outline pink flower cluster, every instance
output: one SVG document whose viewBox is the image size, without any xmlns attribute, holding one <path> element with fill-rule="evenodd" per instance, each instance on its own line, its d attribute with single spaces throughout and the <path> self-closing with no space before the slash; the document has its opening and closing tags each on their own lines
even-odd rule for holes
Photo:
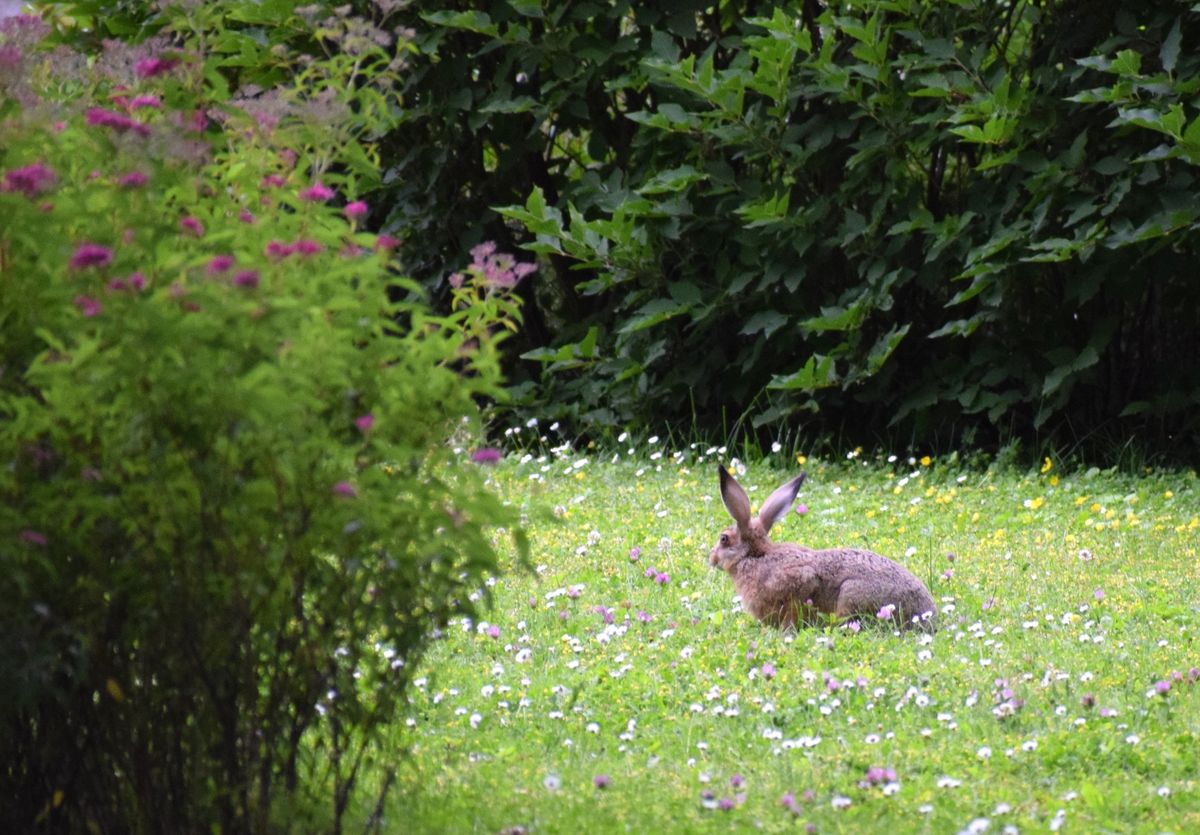
<svg viewBox="0 0 1200 835">
<path fill-rule="evenodd" d="M 111 263 L 111 250 L 99 245 L 86 243 L 79 246 L 71 262 L 72 268 L 80 268 L 90 266 L 103 267 Z M 147 283 L 145 277 L 139 272 L 134 272 L 126 278 L 116 277 L 107 282 L 106 288 L 109 293 L 116 293 L 132 291 L 139 292 L 145 289 Z M 93 318 L 103 313 L 103 305 L 100 300 L 86 294 L 79 294 L 72 301 L 84 318 Z"/>
<path fill-rule="evenodd" d="M 87 295 L 79 295 L 74 298 L 74 303 L 84 317 L 89 318 L 97 316 L 101 313 L 103 308 L 99 301 Z"/>
<path fill-rule="evenodd" d="M 109 265 L 112 261 L 113 254 L 111 248 L 98 244 L 86 242 L 78 245 L 69 263 L 70 269 L 83 269 L 91 267 L 103 268 Z"/>
<path fill-rule="evenodd" d="M 6 36 L 5 40 L 14 44 L 32 45 L 40 41 L 51 31 L 51 27 L 42 20 L 38 15 L 30 14 L 18 14 L 0 20 L 0 33 Z"/>
<path fill-rule="evenodd" d="M 118 177 L 117 183 L 120 187 L 129 189 L 140 188 L 146 185 L 150 179 L 144 172 L 138 171 L 132 171 Z"/>
<path fill-rule="evenodd" d="M 151 132 L 150 127 L 123 114 L 97 107 L 91 107 L 86 113 L 86 121 L 88 125 L 107 127 L 119 133 L 132 131 L 140 136 L 147 137 Z"/>
<path fill-rule="evenodd" d="M 205 228 L 201 221 L 197 218 L 189 215 L 180 219 L 179 224 L 182 231 L 195 237 L 202 237 L 205 233 Z"/>
<path fill-rule="evenodd" d="M 233 256 L 225 254 L 214 256 L 209 262 L 206 268 L 207 275 L 215 276 L 226 272 L 234 266 L 235 260 Z"/>
<path fill-rule="evenodd" d="M 1003 719 L 1014 715 L 1024 707 L 1025 700 L 1017 696 L 1006 679 L 997 678 L 994 683 L 995 689 L 993 701 L 994 705 L 992 711 L 998 719 Z"/>
<path fill-rule="evenodd" d="M 5 44 L 0 46 L 0 69 L 17 69 L 21 66 L 24 56 L 23 51 L 16 45 Z"/>
<path fill-rule="evenodd" d="M 659 571 L 652 567 L 647 567 L 643 573 L 645 577 L 653 580 L 659 585 L 667 585 L 670 581 L 670 577 L 668 573 Z"/>
<path fill-rule="evenodd" d="M 309 239 L 300 239 L 291 243 L 286 243 L 276 240 L 269 241 L 265 249 L 266 255 L 271 258 L 281 260 L 295 254 L 305 257 L 316 255 L 323 250 L 323 246 L 319 242 Z"/>
<path fill-rule="evenodd" d="M 498 449 L 489 447 L 485 447 L 476 450 L 471 455 L 471 461 L 478 464 L 496 464 L 501 458 L 503 453 Z"/>
<path fill-rule="evenodd" d="M 298 196 L 302 200 L 308 202 L 324 202 L 330 200 L 335 196 L 335 192 L 328 187 L 318 182 L 300 192 Z"/>
<path fill-rule="evenodd" d="M 164 74 L 175 68 L 180 62 L 178 58 L 148 57 L 135 62 L 134 71 L 139 78 L 153 78 Z"/>
<path fill-rule="evenodd" d="M 48 538 L 42 533 L 38 531 L 30 529 L 25 529 L 20 532 L 20 539 L 29 544 L 44 547 L 48 544 Z"/>
<path fill-rule="evenodd" d="M 894 769 L 874 766 L 867 770 L 864 780 L 860 783 L 860 787 L 864 787 L 876 785 L 882 783 L 888 783 L 897 781 L 897 775 Z"/>
<path fill-rule="evenodd" d="M 0 191 L 19 192 L 31 199 L 51 189 L 57 181 L 57 176 L 53 170 L 40 161 L 27 166 L 13 169 L 5 173 L 4 178 L 0 186 Z"/>
<path fill-rule="evenodd" d="M 154 229 L 138 228 L 138 217 L 119 212 L 115 214 L 116 227 L 108 233 L 92 231 L 103 243 L 90 241 L 86 231 L 55 245 L 60 270 L 69 270 L 72 287 L 62 305 L 72 317 L 96 318 L 96 323 L 114 322 L 149 284 L 143 273 L 129 273 L 137 250 L 157 234 L 160 222 L 177 247 L 185 247 L 201 259 L 190 272 L 218 280 L 224 289 L 252 305 L 259 286 L 269 286 L 276 277 L 271 268 L 284 269 L 252 251 L 223 254 L 215 229 L 206 231 L 206 225 L 225 223 L 223 211 L 205 212 L 191 207 L 155 218 Z M 83 122 L 91 139 L 111 148 L 109 139 L 123 146 L 132 141 L 137 148 L 121 147 L 121 152 L 82 168 L 80 177 L 90 188 L 125 189 L 124 200 L 142 206 L 140 188 L 168 185 L 153 164 L 157 158 L 147 155 L 148 147 L 133 137 L 153 137 L 183 142 L 173 129 L 180 126 L 201 130 L 207 125 L 205 111 L 175 111 L 155 82 L 109 88 L 112 95 L 78 105 L 73 117 L 50 123 L 59 134 Z M 342 197 L 336 189 L 283 166 L 262 178 L 263 190 L 280 189 L 264 199 L 267 207 L 290 201 L 284 211 L 293 212 L 296 200 L 329 205 L 304 208 L 336 222 L 335 213 L 341 213 L 346 245 L 343 255 L 365 255 L 369 241 L 359 247 L 348 235 L 349 228 L 359 230 L 371 211 L 366 202 Z M 15 156 L 0 167 L 0 191 L 15 194 L 7 200 L 35 199 L 58 188 L 68 173 L 60 157 L 44 157 L 36 149 L 32 157 Z M 320 235 L 318 240 L 305 237 L 290 241 L 270 241 L 265 250 L 269 260 L 331 254 L 339 246 L 336 237 Z M 157 79 L 179 68 L 185 59 L 152 54 L 133 63 L 133 73 L 140 79 Z M 14 26 L 46 28 L 35 16 L 0 22 L 0 64 L 10 56 L 15 64 L 25 60 L 20 45 L 7 40 Z M 176 281 L 143 267 L 165 296 L 177 299 L 186 310 L 201 310 L 200 304 L 188 298 L 186 277 Z M 255 223 L 254 203 L 233 203 L 229 211 L 246 223 Z M 484 447 L 470 455 L 479 464 L 495 463 L 502 456 L 499 450 Z M 353 420 L 358 432 L 369 437 L 377 420 L 369 411 Z M 333 494 L 349 500 L 358 494 L 351 480 L 332 484 Z M 381 233 L 375 240 L 375 249 L 390 250 L 400 245 L 395 238 Z M 24 538 L 30 544 L 45 545 L 44 535 L 30 530 Z M 116 69 L 128 72 L 128 51 L 121 53 Z M 280 156 L 294 169 L 297 154 L 286 150 Z M 49 214 L 55 209 L 49 201 L 40 207 Z M 157 194 L 155 205 L 165 196 Z"/>
<path fill-rule="evenodd" d="M 1177 670 L 1172 670 L 1166 678 L 1156 681 L 1153 687 L 1153 692 L 1157 695 L 1166 697 L 1170 692 L 1174 683 L 1181 683 L 1185 682 L 1189 685 L 1195 685 L 1200 679 L 1200 668 L 1192 667 L 1187 673 L 1185 679 L 1185 674 Z"/>
<path fill-rule="evenodd" d="M 489 241 L 481 244 L 472 249 L 473 266 L 481 272 L 487 285 L 498 287 L 513 287 L 523 278 L 536 270 L 536 265 L 531 262 L 518 263 L 512 255 L 496 252 L 496 243 Z"/>
<path fill-rule="evenodd" d="M 140 292 L 145 289 L 147 283 L 143 274 L 139 272 L 134 272 L 126 278 L 117 277 L 110 280 L 106 286 L 110 292 L 118 292 L 133 291 Z"/>
<path fill-rule="evenodd" d="M 469 250 L 473 260 L 468 270 L 480 277 L 485 286 L 491 288 L 513 288 L 525 277 L 536 270 L 536 264 L 529 262 L 517 262 L 511 254 L 497 252 L 496 242 L 486 241 Z M 448 278 L 451 286 L 457 289 L 463 285 L 465 278 L 462 273 L 455 273 Z"/>
</svg>

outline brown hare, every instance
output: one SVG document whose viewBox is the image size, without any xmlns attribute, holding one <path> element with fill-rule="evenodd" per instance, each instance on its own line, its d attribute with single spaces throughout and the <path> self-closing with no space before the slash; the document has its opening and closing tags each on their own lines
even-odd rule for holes
<svg viewBox="0 0 1200 835">
<path fill-rule="evenodd" d="M 736 524 L 722 532 L 709 557 L 710 565 L 724 569 L 732 578 L 745 608 L 763 623 L 787 629 L 812 621 L 815 613 L 833 614 L 839 618 L 887 619 L 902 627 L 934 630 L 936 617 L 935 603 L 926 586 L 904 567 L 871 551 L 846 548 L 816 550 L 793 543 L 772 543 L 767 537 L 772 525 L 788 513 L 807 474 L 802 474 L 771 493 L 754 518 L 745 491 L 723 466 L 718 465 L 722 501 Z"/>
</svg>

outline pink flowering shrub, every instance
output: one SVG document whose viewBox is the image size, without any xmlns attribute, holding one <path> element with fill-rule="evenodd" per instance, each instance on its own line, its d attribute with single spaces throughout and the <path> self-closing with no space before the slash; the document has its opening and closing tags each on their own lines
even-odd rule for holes
<svg viewBox="0 0 1200 835">
<path fill-rule="evenodd" d="M 338 822 L 358 786 L 363 757 L 400 705 L 411 671 L 435 628 L 471 607 L 468 593 L 496 563 L 492 530 L 519 531 L 519 519 L 485 489 L 487 473 L 446 441 L 479 418 L 476 403 L 501 392 L 497 341 L 520 320 L 508 290 L 525 268 L 488 254 L 480 267 L 488 292 L 462 292 L 449 315 L 434 315 L 415 284 L 395 274 L 397 241 L 366 230 L 356 185 L 377 176 L 359 142 L 364 133 L 383 130 L 385 111 L 352 100 L 375 79 L 346 74 L 390 71 L 388 61 L 310 63 L 319 88 L 279 87 L 292 103 L 320 101 L 332 78 L 345 110 L 328 98 L 323 122 L 284 107 L 271 122 L 253 110 L 261 98 L 212 87 L 214 60 L 187 47 L 165 53 L 122 45 L 124 61 L 101 59 L 85 78 L 55 75 L 73 62 L 60 45 L 52 62 L 33 36 L 10 42 L 18 51 L 20 105 L 0 114 L 0 482 L 0 744 L 8 777 L 0 791 L 0 831 L 73 831 L 280 831 L 315 807 Z M 21 33 L 46 28 L 27 20 Z"/>
<path fill-rule="evenodd" d="M 452 274 L 449 279 L 450 285 L 456 289 L 463 287 L 469 275 L 478 287 L 487 291 L 506 290 L 515 287 L 523 278 L 536 270 L 536 265 L 531 262 L 519 262 L 510 254 L 498 252 L 495 242 L 487 241 L 471 249 L 472 262 L 465 275 L 461 273 Z"/>
</svg>

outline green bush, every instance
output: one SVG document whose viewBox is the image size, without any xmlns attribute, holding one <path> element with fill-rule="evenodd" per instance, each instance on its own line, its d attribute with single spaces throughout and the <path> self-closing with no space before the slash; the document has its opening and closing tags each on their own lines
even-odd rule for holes
<svg viewBox="0 0 1200 835">
<path fill-rule="evenodd" d="M 740 414 L 769 431 L 799 425 L 868 439 L 890 432 L 920 444 L 1041 435 L 1065 444 L 1137 434 L 1146 442 L 1196 454 L 1200 293 L 1190 275 L 1197 253 L 1196 166 L 1200 125 L 1193 98 L 1200 75 L 1200 15 L 1176 3 L 789 2 L 541 4 L 422 4 L 406 12 L 420 51 L 404 81 L 406 112 L 381 146 L 384 163 L 399 175 L 385 189 L 397 227 L 417 233 L 408 258 L 429 275 L 479 237 L 522 239 L 547 265 L 526 311 L 525 374 L 514 391 L 534 415 L 567 418 L 585 430 L 666 420 L 722 431 Z M 448 210 L 475 223 L 448 227 L 437 222 Z"/>
<path fill-rule="evenodd" d="M 1200 398 L 1199 292 L 1188 277 L 1197 250 L 1194 169 L 1199 131 L 1193 100 L 1200 64 L 1188 45 L 1200 38 L 1199 15 L 1167 0 L 1127 4 L 769 2 L 569 3 L 282 4 L 227 0 L 187 12 L 206 32 L 219 78 L 236 90 L 248 83 L 269 87 L 303 67 L 278 55 L 325 55 L 355 62 L 366 41 L 406 70 L 371 106 L 396 118 L 373 139 L 382 174 L 360 179 L 377 226 L 404 239 L 403 262 L 440 307 L 449 303 L 443 275 L 484 239 L 542 254 L 540 278 L 520 287 L 525 325 L 505 351 L 517 419 L 560 418 L 587 435 L 629 424 L 674 424 L 713 434 L 841 433 L 865 442 L 886 435 L 915 445 L 991 444 L 1011 437 L 1107 454 L 1131 435 L 1160 450 L 1196 456 L 1195 404 Z M 69 6 L 95 32 L 129 38 L 160 30 L 174 15 L 149 4 L 88 1 Z M 374 22 L 356 21 L 349 10 L 370 10 Z"/>
<path fill-rule="evenodd" d="M 500 394 L 499 341 L 520 319 L 509 293 L 519 268 L 486 251 L 447 314 L 434 315 L 417 286 L 392 271 L 395 241 L 358 228 L 368 208 L 354 197 L 375 174 L 368 137 L 388 127 L 380 93 L 395 69 L 382 45 L 314 62 L 276 51 L 279 67 L 297 62 L 292 82 L 262 96 L 231 95 L 205 43 L 217 39 L 194 9 L 174 17 L 175 39 L 109 45 L 92 57 L 42 43 L 47 27 L 30 17 L 0 23 L 0 348 L 0 751 L 0 827 L 7 831 L 233 832 L 338 827 L 349 810 L 368 811 L 390 784 L 388 763 L 370 767 L 378 731 L 396 718 L 411 672 L 437 628 L 452 614 L 470 613 L 485 574 L 496 567 L 498 525 L 524 544 L 516 513 L 495 498 L 471 452 L 479 431 L 476 401 Z"/>
</svg>

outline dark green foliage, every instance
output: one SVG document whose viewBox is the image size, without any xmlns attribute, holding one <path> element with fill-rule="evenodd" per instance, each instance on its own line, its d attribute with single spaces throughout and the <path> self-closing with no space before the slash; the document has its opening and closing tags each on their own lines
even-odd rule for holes
<svg viewBox="0 0 1200 835">
<path fill-rule="evenodd" d="M 763 427 L 789 423 L 863 436 L 898 432 L 918 443 L 1041 433 L 1069 442 L 1139 431 L 1145 440 L 1177 447 L 1194 434 L 1200 387 L 1200 288 L 1194 280 L 1200 121 L 1193 102 L 1200 76 L 1200 16 L 1186 4 L 1065 2 L 681 3 L 558 3 L 420 4 L 409 19 L 420 50 L 405 81 L 403 120 L 383 146 L 394 225 L 412 235 L 414 267 L 435 282 L 442 265 L 479 238 L 511 236 L 547 258 L 525 336 L 527 384 L 515 387 L 529 411 L 565 417 L 592 431 L 627 422 L 698 421 L 704 430 L 745 412 Z M 488 208 L 498 206 L 516 226 L 505 226 Z"/>
<path fill-rule="evenodd" d="M 20 73 L 0 79 L 20 93 L 0 115 L 0 578 L 0 831 L 241 832 L 336 830 L 350 813 L 363 822 L 388 789 L 393 760 L 374 761 L 379 732 L 398 718 L 408 680 L 434 634 L 451 615 L 470 614 L 485 574 L 497 566 L 497 526 L 511 529 L 523 551 L 518 514 L 495 498 L 468 452 L 479 431 L 475 401 L 500 395 L 498 332 L 515 326 L 518 310 L 497 288 L 472 281 L 444 316 L 432 313 L 415 284 L 394 274 L 389 242 L 361 230 L 341 204 L 372 171 L 354 137 L 386 127 L 369 96 L 382 71 L 362 56 L 309 63 L 284 90 L 274 125 L 252 118 L 223 94 L 217 60 L 200 53 L 197 33 L 180 26 L 185 49 L 115 44 L 85 73 L 73 52 L 41 50 L 33 26 L 2 45 L 17 45 Z M 167 60 L 166 70 L 130 71 L 154 57 Z M 315 102 L 332 115 L 315 125 L 308 117 Z M 198 107 L 221 119 L 221 126 L 192 118 Z"/>
</svg>

